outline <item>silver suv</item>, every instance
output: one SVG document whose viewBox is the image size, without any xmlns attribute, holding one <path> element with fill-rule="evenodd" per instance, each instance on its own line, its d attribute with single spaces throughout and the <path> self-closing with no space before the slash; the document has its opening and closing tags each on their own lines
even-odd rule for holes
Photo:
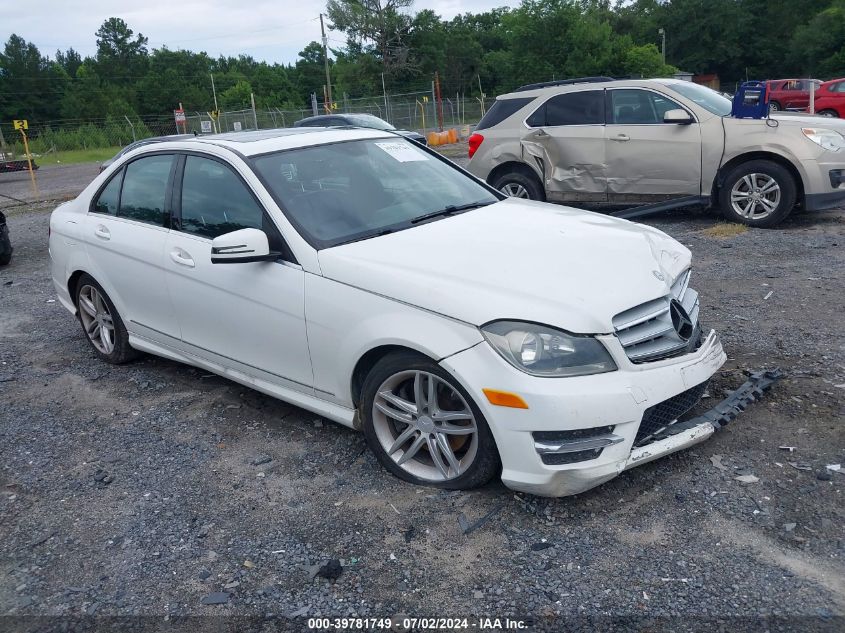
<svg viewBox="0 0 845 633">
<path fill-rule="evenodd" d="M 690 82 L 668 79 L 642 80 L 611 80 L 605 77 L 530 85 L 500 97 L 481 120 L 469 140 L 469 171 L 510 196 L 558 202 L 644 204 L 676 199 L 687 204 L 698 203 L 720 207 L 727 219 L 761 227 L 773 226 L 785 218 L 797 204 L 810 211 L 845 204 L 845 121 L 787 114 L 772 115 L 767 119 L 731 118 L 731 101 L 715 91 Z"/>
</svg>

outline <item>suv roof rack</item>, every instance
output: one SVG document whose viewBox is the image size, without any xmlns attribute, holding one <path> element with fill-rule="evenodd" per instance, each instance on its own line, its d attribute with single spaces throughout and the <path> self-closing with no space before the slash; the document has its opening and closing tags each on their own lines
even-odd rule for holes
<svg viewBox="0 0 845 633">
<path fill-rule="evenodd" d="M 601 76 L 595 76 L 593 77 L 585 77 L 536 83 L 524 85 L 516 89 L 514 92 L 524 91 L 542 88 L 557 86 L 569 85 L 585 83 L 594 83 L 614 81 L 613 77 Z"/>
</svg>

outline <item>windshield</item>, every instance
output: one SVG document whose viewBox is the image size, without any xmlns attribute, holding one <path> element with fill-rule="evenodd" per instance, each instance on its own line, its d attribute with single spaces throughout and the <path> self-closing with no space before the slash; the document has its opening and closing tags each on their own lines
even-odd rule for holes
<svg viewBox="0 0 845 633">
<path fill-rule="evenodd" d="M 467 206 L 474 207 L 494 203 L 499 199 L 480 183 L 409 141 L 391 138 L 359 140 L 277 152 L 252 159 L 254 166 L 289 219 L 306 240 L 319 249 L 420 225 L 420 216 L 442 212 L 424 220 L 436 221 Z"/>
<path fill-rule="evenodd" d="M 732 109 L 732 104 L 730 100 L 710 88 L 690 82 L 673 83 L 665 84 L 667 88 L 683 96 L 712 113 L 721 116 L 726 116 L 730 114 Z"/>
<path fill-rule="evenodd" d="M 387 122 L 373 115 L 363 114 L 356 114 L 352 115 L 345 115 L 345 118 L 353 125 L 361 127 L 366 127 L 381 130 L 394 130 L 396 128 Z"/>
</svg>

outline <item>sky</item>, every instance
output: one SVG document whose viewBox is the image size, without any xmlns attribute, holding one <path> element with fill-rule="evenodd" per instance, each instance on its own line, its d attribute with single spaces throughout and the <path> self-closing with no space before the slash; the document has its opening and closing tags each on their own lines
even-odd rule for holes
<svg viewBox="0 0 845 633">
<path fill-rule="evenodd" d="M 27 0 L 21 6 L 26 10 L 4 11 L 0 20 L 0 47 L 14 33 L 35 44 L 43 55 L 54 57 L 57 49 L 65 50 L 72 47 L 84 57 L 96 53 L 95 33 L 104 20 L 110 17 L 122 17 L 135 33 L 139 32 L 149 38 L 149 48 L 183 49 L 208 52 L 212 57 L 244 54 L 272 63 L 294 63 L 298 54 L 310 41 L 321 41 L 319 13 L 324 10 L 324 3 L 305 0 L 246 0 L 243 4 L 229 0 Z M 416 0 L 412 10 L 432 9 L 446 20 L 467 11 L 475 13 L 502 6 L 518 6 L 520 0 Z M 343 33 L 328 31 L 329 47 L 340 47 L 346 42 Z"/>
</svg>

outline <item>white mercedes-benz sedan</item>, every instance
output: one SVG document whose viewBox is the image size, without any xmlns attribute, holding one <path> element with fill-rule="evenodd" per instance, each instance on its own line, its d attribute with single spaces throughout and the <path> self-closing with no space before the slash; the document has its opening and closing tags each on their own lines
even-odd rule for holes
<svg viewBox="0 0 845 633">
<path fill-rule="evenodd" d="M 97 177 L 77 198 L 58 207 L 51 216 L 50 249 L 53 281 L 61 303 L 78 318 L 95 354 L 108 363 L 124 363 L 142 351 L 197 366 L 364 432 L 369 446 L 386 469 L 412 483 L 460 489 L 481 485 L 498 475 L 512 489 L 556 497 L 585 491 L 631 467 L 704 440 L 715 430 L 709 422 L 666 433 L 675 421 L 694 406 L 725 357 L 717 334 L 699 328 L 699 297 L 690 285 L 690 250 L 658 230 L 614 218 L 550 204 L 507 198 L 434 152 L 386 131 L 306 128 L 229 134 L 157 143 L 128 152 Z"/>
</svg>

